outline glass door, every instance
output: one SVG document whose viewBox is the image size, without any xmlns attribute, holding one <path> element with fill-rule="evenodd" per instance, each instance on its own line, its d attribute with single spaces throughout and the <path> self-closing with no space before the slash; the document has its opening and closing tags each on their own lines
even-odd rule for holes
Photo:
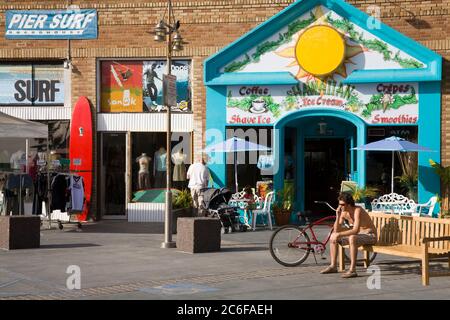
<svg viewBox="0 0 450 320">
<path fill-rule="evenodd" d="M 126 212 L 126 137 L 126 133 L 102 133 L 101 160 L 101 194 L 102 196 L 101 211 L 103 218 L 126 218 Z"/>
</svg>

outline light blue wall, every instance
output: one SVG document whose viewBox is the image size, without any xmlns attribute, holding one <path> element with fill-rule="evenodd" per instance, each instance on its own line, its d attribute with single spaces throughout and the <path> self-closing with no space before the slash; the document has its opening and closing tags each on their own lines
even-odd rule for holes
<svg viewBox="0 0 450 320">
<path fill-rule="evenodd" d="M 440 179 L 434 172 L 429 163 L 429 158 L 437 162 L 441 162 L 440 152 L 441 148 L 440 142 L 441 132 L 441 87 L 440 82 L 425 82 L 419 84 L 419 122 L 418 143 L 435 151 L 436 152 L 419 152 L 418 158 L 419 170 L 419 179 L 418 192 L 419 202 L 423 203 L 428 201 L 430 197 L 440 193 Z M 437 207 L 434 212 L 439 212 Z"/>
<path fill-rule="evenodd" d="M 206 87 L 206 102 L 208 107 L 206 109 L 206 145 L 217 143 L 226 138 L 226 100 L 227 96 L 226 87 L 222 86 L 215 87 Z M 210 157 L 217 160 L 216 163 L 208 163 L 208 167 L 210 170 L 213 181 L 213 188 L 222 187 L 226 186 L 226 171 L 225 160 L 226 155 L 223 152 L 218 154 L 209 154 Z"/>
</svg>

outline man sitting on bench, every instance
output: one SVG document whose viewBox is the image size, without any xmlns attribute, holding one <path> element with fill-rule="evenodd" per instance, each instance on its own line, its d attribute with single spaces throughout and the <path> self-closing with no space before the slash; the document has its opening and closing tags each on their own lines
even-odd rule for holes
<svg viewBox="0 0 450 320">
<path fill-rule="evenodd" d="M 337 260 L 338 244 L 345 245 L 349 245 L 350 249 L 350 256 L 351 262 L 349 271 L 342 276 L 344 278 L 350 278 L 357 277 L 356 266 L 358 247 L 364 245 L 374 245 L 376 242 L 376 229 L 369 215 L 363 208 L 356 206 L 353 197 L 348 193 L 341 193 L 338 198 L 339 204 L 336 214 L 337 216 L 333 231 L 330 240 L 330 255 L 331 263 L 329 267 L 321 271 L 321 274 L 336 273 L 338 272 L 336 264 Z M 341 227 L 346 219 L 349 224 L 353 226 L 351 229 Z"/>
</svg>

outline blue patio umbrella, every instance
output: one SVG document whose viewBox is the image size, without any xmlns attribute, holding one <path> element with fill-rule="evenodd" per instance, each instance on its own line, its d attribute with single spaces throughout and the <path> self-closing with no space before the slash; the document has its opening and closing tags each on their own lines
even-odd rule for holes
<svg viewBox="0 0 450 320">
<path fill-rule="evenodd" d="M 394 151 L 403 152 L 418 152 L 422 151 L 429 152 L 434 152 L 430 149 L 411 142 L 399 137 L 391 136 L 391 137 L 354 148 L 352 150 L 377 151 L 392 151 L 391 186 L 391 192 L 394 192 Z"/>
<path fill-rule="evenodd" d="M 257 144 L 237 137 L 233 137 L 227 140 L 211 145 L 210 145 L 203 150 L 205 152 L 222 152 L 227 153 L 234 152 L 235 180 L 236 192 L 238 192 L 237 167 L 237 152 L 254 151 L 270 151 L 271 149 L 266 146 Z"/>
</svg>

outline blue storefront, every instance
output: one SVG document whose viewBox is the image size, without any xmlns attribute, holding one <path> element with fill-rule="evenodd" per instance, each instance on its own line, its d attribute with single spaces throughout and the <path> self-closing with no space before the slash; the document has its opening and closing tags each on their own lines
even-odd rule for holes
<svg viewBox="0 0 450 320">
<path fill-rule="evenodd" d="M 205 83 L 207 90 L 206 133 L 207 145 L 228 137 L 238 131 L 248 138 L 256 137 L 256 143 L 271 145 L 275 162 L 272 180 L 276 190 L 282 189 L 288 179 L 295 185 L 296 210 L 309 209 L 313 200 L 326 200 L 335 198 L 340 180 L 354 180 L 359 186 L 378 185 L 382 189 L 386 179 L 387 155 L 361 151 L 349 151 L 354 147 L 393 135 L 402 137 L 439 152 L 420 152 L 414 161 L 417 168 L 417 201 L 423 203 L 440 191 L 439 177 L 430 169 L 429 158 L 440 163 L 441 115 L 441 76 L 442 60 L 439 55 L 341 0 L 305 0 L 296 2 L 205 61 Z M 210 154 L 215 161 L 209 165 L 216 186 L 231 185 L 230 165 L 225 165 L 227 154 Z M 242 166 L 238 179 L 253 182 L 248 176 L 253 176 L 256 165 L 252 167 Z M 268 129 L 271 133 L 260 136 L 263 129 Z M 251 135 L 244 132 L 250 129 L 255 129 Z"/>
</svg>

